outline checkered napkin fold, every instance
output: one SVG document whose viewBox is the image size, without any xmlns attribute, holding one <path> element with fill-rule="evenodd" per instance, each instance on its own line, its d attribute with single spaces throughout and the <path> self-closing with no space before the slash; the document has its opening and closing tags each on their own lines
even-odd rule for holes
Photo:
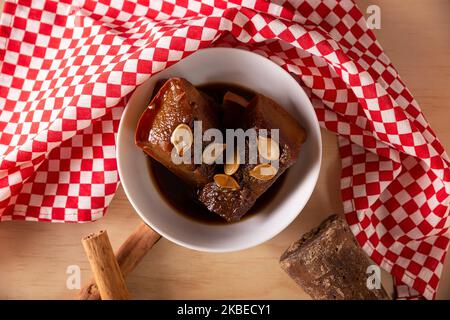
<svg viewBox="0 0 450 320">
<path fill-rule="evenodd" d="M 115 135 L 126 99 L 135 88 L 151 76 L 199 49 L 210 46 L 231 46 L 247 49 L 267 57 L 287 70 L 298 80 L 312 100 L 321 126 L 338 134 L 342 166 L 341 191 L 346 217 L 357 240 L 370 257 L 395 277 L 399 297 L 421 296 L 434 299 L 449 241 L 449 159 L 415 101 L 366 24 L 363 15 L 352 1 L 264 1 L 260 0 L 234 1 L 207 0 L 95 1 L 52 1 L 6 0 L 1 18 L 0 32 L 0 219 L 69 222 L 91 221 L 102 217 L 117 188 L 118 178 L 115 156 Z"/>
</svg>

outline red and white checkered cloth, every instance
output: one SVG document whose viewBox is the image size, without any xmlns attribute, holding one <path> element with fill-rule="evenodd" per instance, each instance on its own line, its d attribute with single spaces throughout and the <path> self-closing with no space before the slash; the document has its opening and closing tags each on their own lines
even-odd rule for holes
<svg viewBox="0 0 450 320">
<path fill-rule="evenodd" d="M 102 217 L 117 188 L 118 178 L 115 157 L 115 135 L 125 101 L 133 89 L 151 76 L 200 48 L 211 46 L 234 46 L 251 50 L 269 58 L 293 74 L 311 97 L 322 126 L 338 134 L 342 163 L 342 195 L 348 222 L 359 243 L 375 262 L 395 276 L 400 297 L 422 296 L 434 299 L 449 241 L 449 198 L 450 188 L 449 159 L 415 101 L 366 24 L 362 14 L 351 0 L 266 1 L 258 0 L 231 1 L 209 0 L 93 1 L 52 1 L 6 0 L 0 25 L 0 219 L 5 220 L 18 219 L 61 222 L 91 221 Z"/>
</svg>

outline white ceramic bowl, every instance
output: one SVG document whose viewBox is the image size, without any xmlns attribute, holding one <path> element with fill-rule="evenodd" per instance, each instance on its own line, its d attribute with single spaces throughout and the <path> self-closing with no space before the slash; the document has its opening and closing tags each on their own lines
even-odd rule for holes
<svg viewBox="0 0 450 320">
<path fill-rule="evenodd" d="M 143 220 L 164 237 L 182 246 L 200 251 L 219 252 L 235 251 L 258 245 L 272 238 L 288 226 L 299 214 L 307 202 L 315 186 L 319 173 L 321 161 L 321 139 L 319 125 L 313 108 L 307 96 L 297 82 L 283 69 L 269 60 L 252 52 L 229 48 L 211 48 L 198 51 L 148 80 L 138 87 L 130 98 L 121 120 L 117 140 L 117 155 L 120 178 L 124 189 L 132 205 Z M 208 83 L 230 83 L 243 86 L 270 97 L 289 111 L 307 131 L 307 140 L 301 149 L 299 159 L 289 170 L 281 187 L 270 203 L 264 207 L 262 211 L 238 223 L 218 225 L 205 224 L 187 218 L 176 212 L 162 200 L 149 175 L 146 156 L 134 143 L 134 134 L 138 119 L 149 103 L 155 83 L 161 78 L 182 77 L 197 85 Z"/>
</svg>

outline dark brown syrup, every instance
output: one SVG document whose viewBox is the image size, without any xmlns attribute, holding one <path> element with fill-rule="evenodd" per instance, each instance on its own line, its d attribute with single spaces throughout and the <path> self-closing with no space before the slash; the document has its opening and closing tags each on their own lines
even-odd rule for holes
<svg viewBox="0 0 450 320">
<path fill-rule="evenodd" d="M 173 173 L 158 162 L 149 157 L 148 158 L 150 176 L 155 185 L 158 192 L 167 204 L 174 209 L 174 211 L 190 219 L 201 223 L 210 224 L 228 224 L 228 222 L 216 214 L 211 212 L 201 203 L 195 199 L 195 191 L 187 185 Z M 215 100 L 216 104 L 221 104 L 224 94 L 229 91 L 237 94 L 249 100 L 253 97 L 254 93 L 247 89 L 234 85 L 219 83 L 215 83 L 201 86 L 197 88 L 202 91 Z M 277 194 L 283 183 L 286 172 L 278 178 L 268 190 L 259 197 L 253 206 L 245 216 L 241 220 L 246 220 L 261 211 Z"/>
</svg>

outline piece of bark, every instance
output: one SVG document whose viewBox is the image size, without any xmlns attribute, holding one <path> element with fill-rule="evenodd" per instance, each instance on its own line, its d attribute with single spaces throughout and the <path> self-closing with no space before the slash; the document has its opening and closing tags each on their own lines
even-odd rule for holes
<svg viewBox="0 0 450 320">
<path fill-rule="evenodd" d="M 124 300 L 129 299 L 129 293 L 124 280 L 122 273 L 115 257 L 106 231 L 104 230 L 97 233 L 89 235 L 81 240 L 94 275 L 95 281 L 98 287 L 100 295 L 103 300 Z"/>
<path fill-rule="evenodd" d="M 301 286 L 306 293 L 316 300 L 380 300 L 391 299 L 382 286 L 380 289 L 368 289 L 367 284 L 367 268 L 373 264 L 357 243 L 345 220 L 337 215 L 333 215 L 324 221 L 319 227 L 308 232 L 299 240 L 293 243 L 284 253 L 280 259 L 281 266 L 296 283 Z"/>
<path fill-rule="evenodd" d="M 135 268 L 146 254 L 161 237 L 160 235 L 144 223 L 141 223 L 119 248 L 116 254 L 116 258 L 124 278 L 128 276 Z M 100 300 L 100 294 L 94 278 L 92 279 L 80 290 L 78 297 L 81 300 Z"/>
</svg>

